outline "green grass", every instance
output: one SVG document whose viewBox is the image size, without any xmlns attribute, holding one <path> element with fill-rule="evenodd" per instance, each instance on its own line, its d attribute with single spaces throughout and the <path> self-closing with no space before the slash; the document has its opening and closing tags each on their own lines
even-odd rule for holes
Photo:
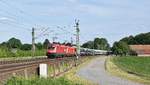
<svg viewBox="0 0 150 85">
<path fill-rule="evenodd" d="M 8 49 L 1 49 L 0 47 L 0 58 L 7 58 L 20 57 L 28 57 L 32 56 L 32 51 L 31 50 L 27 51 L 19 50 L 15 53 L 12 52 Z M 44 50 L 36 50 L 35 52 L 35 56 L 45 56 L 46 54 L 46 50 L 42 49 Z"/>
<path fill-rule="evenodd" d="M 113 62 L 120 68 L 125 71 L 131 74 L 135 74 L 136 75 L 144 78 L 149 80 L 150 78 L 150 57 L 135 57 L 130 56 L 126 57 L 115 57 L 113 58 Z"/>
<path fill-rule="evenodd" d="M 14 77 L 8 81 L 5 85 L 83 85 L 81 84 L 76 83 L 78 82 L 74 82 L 70 81 L 63 77 L 57 78 L 46 78 L 48 79 L 42 78 L 34 78 L 30 79 L 18 78 Z"/>
</svg>

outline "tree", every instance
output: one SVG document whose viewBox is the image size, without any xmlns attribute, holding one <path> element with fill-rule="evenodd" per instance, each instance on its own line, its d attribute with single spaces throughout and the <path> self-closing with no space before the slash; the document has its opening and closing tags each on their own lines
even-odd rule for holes
<svg viewBox="0 0 150 85">
<path fill-rule="evenodd" d="M 113 54 L 118 55 L 119 54 L 119 50 L 117 49 L 119 49 L 118 42 L 114 42 L 113 47 L 111 49 L 113 53 Z"/>
<path fill-rule="evenodd" d="M 126 42 L 126 43 L 131 45 L 132 44 L 137 44 L 137 42 L 133 36 L 129 36 L 129 37 L 122 38 L 120 41 Z"/>
<path fill-rule="evenodd" d="M 142 33 L 138 35 L 135 36 L 135 40 L 139 43 L 137 44 L 150 44 L 150 32 L 148 33 Z"/>
<path fill-rule="evenodd" d="M 128 45 L 137 44 L 138 43 L 134 37 L 133 36 L 129 36 L 128 39 L 127 45 L 128 43 Z"/>
<path fill-rule="evenodd" d="M 2 42 L 0 45 L 2 47 L 8 48 L 8 43 L 6 42 Z"/>
<path fill-rule="evenodd" d="M 104 38 L 95 38 L 94 41 L 94 49 L 103 50 L 109 50 L 110 48 L 110 47 L 107 40 Z"/>
<path fill-rule="evenodd" d="M 102 49 L 100 47 L 101 39 L 99 38 L 95 38 L 94 41 L 94 49 Z"/>
<path fill-rule="evenodd" d="M 104 50 L 110 50 L 110 47 L 107 40 L 104 38 L 95 38 L 94 41 L 89 41 L 83 44 L 82 47 L 87 48 L 93 49 Z"/>
<path fill-rule="evenodd" d="M 42 43 L 37 43 L 36 45 L 37 49 L 41 50 L 42 48 L 43 50 L 43 46 Z"/>
<path fill-rule="evenodd" d="M 22 44 L 20 40 L 15 38 L 10 38 L 12 39 L 9 39 L 7 43 L 9 48 L 19 48 L 17 49 L 21 48 Z"/>
<path fill-rule="evenodd" d="M 94 47 L 94 42 L 93 41 L 89 41 L 85 43 L 81 46 L 84 48 L 88 48 L 93 49 Z"/>
<path fill-rule="evenodd" d="M 43 46 L 46 50 L 47 48 L 50 43 L 48 39 L 45 39 L 44 44 L 43 42 Z"/>
<path fill-rule="evenodd" d="M 122 41 L 118 41 L 120 42 L 115 42 L 113 45 L 112 50 L 115 55 L 122 55 L 120 56 L 124 55 L 128 55 L 130 51 L 130 49 L 127 43 Z"/>
<path fill-rule="evenodd" d="M 146 33 L 142 33 L 135 36 L 132 36 L 126 37 L 120 40 L 121 41 L 125 42 L 129 45 L 133 45 L 138 44 L 136 45 L 140 44 L 144 44 L 142 45 L 149 44 L 150 44 L 150 32 Z"/>
<path fill-rule="evenodd" d="M 21 50 L 27 50 L 25 51 L 30 50 L 32 49 L 32 45 L 30 44 L 24 44 L 21 46 Z"/>
</svg>

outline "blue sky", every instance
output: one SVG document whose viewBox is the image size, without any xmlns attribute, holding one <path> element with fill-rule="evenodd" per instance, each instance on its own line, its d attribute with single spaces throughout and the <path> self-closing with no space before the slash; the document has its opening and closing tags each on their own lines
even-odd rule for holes
<svg viewBox="0 0 150 85">
<path fill-rule="evenodd" d="M 56 40 L 62 42 L 66 41 L 70 41 L 70 37 L 76 38 L 73 35 L 63 31 L 58 28 L 57 27 L 57 26 L 64 27 L 66 27 L 62 29 L 68 30 L 70 32 L 75 33 L 74 22 L 75 19 L 79 19 L 80 21 L 81 39 L 81 43 L 91 40 L 96 37 L 102 37 L 107 38 L 110 44 L 126 36 L 133 35 L 135 35 L 139 33 L 149 32 L 150 30 L 150 0 L 58 0 L 7 0 L 3 0 L 1 1 L 0 2 L 0 33 L 1 37 L 0 38 L 0 42 L 5 41 L 7 41 L 9 38 L 14 37 L 21 39 L 23 43 L 31 43 L 31 28 L 34 27 L 36 28 L 36 34 L 37 36 L 48 27 L 51 29 L 45 33 L 49 35 L 41 37 L 36 40 L 36 42 L 43 42 L 44 39 L 47 38 L 51 40 L 53 36 L 57 35 L 58 39 Z"/>
</svg>

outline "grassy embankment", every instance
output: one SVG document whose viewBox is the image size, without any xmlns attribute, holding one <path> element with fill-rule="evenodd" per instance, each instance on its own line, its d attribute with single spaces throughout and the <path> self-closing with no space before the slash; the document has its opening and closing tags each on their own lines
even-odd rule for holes
<svg viewBox="0 0 150 85">
<path fill-rule="evenodd" d="M 11 50 L 6 48 L 5 49 L 1 49 L 0 47 L 0 58 L 11 58 L 24 57 L 28 57 L 32 56 L 32 52 L 30 49 L 29 51 L 17 50 L 16 53 L 11 52 Z M 36 50 L 35 52 L 35 56 L 45 56 L 46 54 L 46 50 L 42 49 L 44 50 Z"/>
<path fill-rule="evenodd" d="M 130 56 L 126 57 L 115 57 L 107 59 L 106 66 L 108 71 L 113 74 L 121 77 L 126 78 L 130 80 L 132 80 L 138 82 L 144 83 L 146 84 L 150 84 L 150 57 L 135 57 Z"/>
<path fill-rule="evenodd" d="M 86 59 L 85 57 L 84 61 L 83 59 L 84 63 L 76 67 L 75 67 L 69 71 L 62 75 L 58 77 L 54 78 L 49 78 L 45 79 L 36 77 L 36 78 L 25 79 L 23 78 L 15 78 L 15 77 L 8 81 L 6 85 L 97 85 L 93 83 L 92 82 L 79 77 L 80 76 L 76 75 L 76 73 L 80 68 L 84 66 L 92 60 L 93 58 L 92 59 L 87 57 Z M 49 72 L 53 72 L 52 69 L 49 69 Z M 67 66 L 65 64 L 65 67 L 61 67 L 64 68 Z"/>
</svg>

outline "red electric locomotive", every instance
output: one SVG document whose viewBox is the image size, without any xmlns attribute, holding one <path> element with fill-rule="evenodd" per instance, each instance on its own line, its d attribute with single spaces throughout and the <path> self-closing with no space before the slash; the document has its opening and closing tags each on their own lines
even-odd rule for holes
<svg viewBox="0 0 150 85">
<path fill-rule="evenodd" d="M 54 58 L 67 57 L 75 56 L 76 52 L 76 48 L 71 46 L 64 45 L 60 44 L 52 44 L 48 47 L 47 54 L 48 58 Z"/>
</svg>

